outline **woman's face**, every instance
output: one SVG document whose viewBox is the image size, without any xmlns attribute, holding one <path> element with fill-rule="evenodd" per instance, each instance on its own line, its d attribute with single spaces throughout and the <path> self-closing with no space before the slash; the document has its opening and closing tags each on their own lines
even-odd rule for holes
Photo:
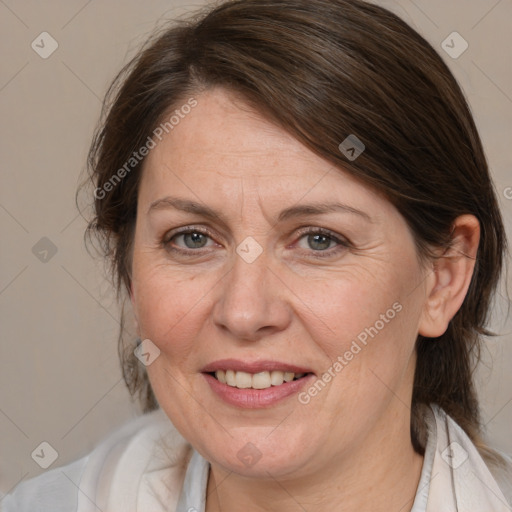
<svg viewBox="0 0 512 512">
<path fill-rule="evenodd" d="M 355 455 L 372 457 L 384 441 L 409 438 L 410 404 L 415 361 L 414 348 L 425 300 L 425 272 L 418 260 L 413 238 L 402 216 L 388 201 L 317 155 L 220 88 L 197 95 L 197 105 L 149 152 L 140 185 L 134 246 L 132 299 L 141 339 L 149 339 L 161 352 L 147 368 L 157 400 L 174 424 L 199 452 L 217 467 L 251 476 L 291 477 L 335 468 Z"/>
</svg>

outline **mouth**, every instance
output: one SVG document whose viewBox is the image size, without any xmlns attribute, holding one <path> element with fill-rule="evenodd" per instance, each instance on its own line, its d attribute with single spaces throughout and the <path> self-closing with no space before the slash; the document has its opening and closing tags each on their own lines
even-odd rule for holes
<svg viewBox="0 0 512 512">
<path fill-rule="evenodd" d="M 312 374 L 309 372 L 301 372 L 297 373 L 288 371 L 281 370 L 263 371 L 256 373 L 251 373 L 243 371 L 229 370 L 219 370 L 212 372 L 206 372 L 218 381 L 223 384 L 240 389 L 247 389 L 264 390 L 276 386 L 280 386 L 286 383 L 298 380 Z"/>
<path fill-rule="evenodd" d="M 243 361 L 232 359 L 226 359 L 221 361 L 217 361 L 206 366 L 201 371 L 213 393 L 228 404 L 241 408 L 249 408 L 254 409 L 270 407 L 299 392 L 311 381 L 314 380 L 314 373 L 308 368 L 277 361 Z"/>
</svg>

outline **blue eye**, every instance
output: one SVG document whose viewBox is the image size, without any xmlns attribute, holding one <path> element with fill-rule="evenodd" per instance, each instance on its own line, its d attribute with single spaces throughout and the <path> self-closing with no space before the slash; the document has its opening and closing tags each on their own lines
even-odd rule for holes
<svg viewBox="0 0 512 512">
<path fill-rule="evenodd" d="M 207 236 L 202 233 L 198 232 L 190 232 L 184 233 L 178 236 L 182 236 L 185 244 L 189 249 L 201 248 L 205 246 L 207 241 Z"/>
<path fill-rule="evenodd" d="M 330 248 L 332 242 L 334 241 L 332 237 L 322 234 L 309 234 L 304 236 L 308 237 L 307 238 L 307 242 L 310 248 L 314 250 L 318 250 L 322 251 Z"/>
<path fill-rule="evenodd" d="M 331 256 L 340 251 L 350 247 L 350 243 L 346 240 L 333 234 L 329 231 L 321 228 L 306 228 L 299 233 L 302 235 L 297 243 L 300 248 L 312 252 L 313 257 L 326 257 Z M 307 246 L 305 247 L 300 243 L 304 240 Z"/>
<path fill-rule="evenodd" d="M 200 249 L 207 247 L 208 240 L 211 239 L 208 233 L 195 229 L 189 229 L 180 232 L 168 237 L 164 241 L 164 246 L 170 250 L 174 250 L 178 251 Z M 176 243 L 181 239 L 182 243 Z"/>
<path fill-rule="evenodd" d="M 297 247 L 306 252 L 313 257 L 331 257 L 337 254 L 340 250 L 345 250 L 350 247 L 350 243 L 345 239 L 334 234 L 326 229 L 309 227 L 299 231 L 300 237 L 296 243 Z M 166 250 L 172 252 L 192 255 L 194 252 L 198 255 L 203 253 L 202 249 L 213 248 L 216 244 L 212 236 L 208 231 L 197 228 L 188 227 L 176 233 L 167 235 L 164 239 L 162 243 Z"/>
</svg>

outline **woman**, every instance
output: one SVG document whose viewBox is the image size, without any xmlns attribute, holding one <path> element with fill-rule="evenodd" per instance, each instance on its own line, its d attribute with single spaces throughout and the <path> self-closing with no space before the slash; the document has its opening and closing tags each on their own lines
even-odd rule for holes
<svg viewBox="0 0 512 512">
<path fill-rule="evenodd" d="M 90 150 L 96 214 L 89 231 L 101 236 L 121 294 L 128 293 L 140 339 L 132 346 L 121 336 L 125 378 L 132 393 L 141 393 L 148 414 L 115 433 L 85 458 L 26 483 L 4 500 L 5 511 L 39 510 L 168 511 L 298 510 L 447 511 L 509 511 L 512 503 L 510 461 L 483 444 L 472 374 L 506 248 L 503 226 L 479 137 L 460 88 L 440 57 L 423 38 L 389 11 L 358 0 L 254 0 L 227 2 L 155 37 L 116 80 L 107 101 L 107 113 Z"/>
</svg>

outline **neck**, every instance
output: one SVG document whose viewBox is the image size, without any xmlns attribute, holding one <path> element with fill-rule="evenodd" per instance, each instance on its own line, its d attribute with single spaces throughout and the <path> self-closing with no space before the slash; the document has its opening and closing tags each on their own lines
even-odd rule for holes
<svg viewBox="0 0 512 512">
<path fill-rule="evenodd" d="M 359 448 L 351 453 L 343 460 L 333 460 L 323 466 L 322 470 L 306 477 L 281 479 L 270 478 L 266 479 L 248 478 L 212 465 L 208 481 L 206 508 L 206 512 L 233 512 L 239 510 L 250 510 L 256 512 L 295 512 L 301 508 L 314 512 L 329 510 L 344 512 L 359 510 L 372 510 L 372 512 L 386 512 L 393 511 L 408 512 L 412 507 L 422 469 L 423 457 L 415 452 L 410 441 L 410 428 L 408 422 L 401 421 L 401 425 L 397 425 L 399 432 L 392 432 L 383 437 L 378 426 Z"/>
</svg>

